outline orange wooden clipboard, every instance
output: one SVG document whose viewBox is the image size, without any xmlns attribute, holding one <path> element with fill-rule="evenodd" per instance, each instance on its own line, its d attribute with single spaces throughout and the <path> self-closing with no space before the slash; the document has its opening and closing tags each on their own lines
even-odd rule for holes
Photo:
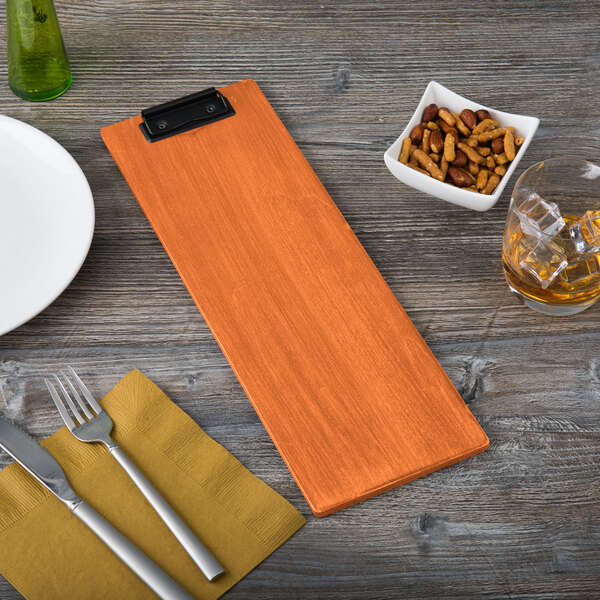
<svg viewBox="0 0 600 600">
<path fill-rule="evenodd" d="M 141 130 L 141 115 L 103 128 L 102 137 L 211 330 L 272 439 L 316 516 L 323 516 L 485 450 L 489 441 L 255 82 L 250 79 L 219 90 L 236 113 L 150 143 Z M 153 118 L 152 128 L 171 127 Z"/>
</svg>

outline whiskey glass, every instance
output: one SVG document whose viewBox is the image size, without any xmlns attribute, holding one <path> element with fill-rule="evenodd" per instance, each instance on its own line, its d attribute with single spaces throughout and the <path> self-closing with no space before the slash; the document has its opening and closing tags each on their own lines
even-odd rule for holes
<svg viewBox="0 0 600 600">
<path fill-rule="evenodd" d="M 572 315 L 588 308 L 600 298 L 600 167 L 582 159 L 566 157 L 547 160 L 532 166 L 521 175 L 513 191 L 503 241 L 503 266 L 509 288 L 525 305 L 544 314 L 561 316 Z"/>
</svg>

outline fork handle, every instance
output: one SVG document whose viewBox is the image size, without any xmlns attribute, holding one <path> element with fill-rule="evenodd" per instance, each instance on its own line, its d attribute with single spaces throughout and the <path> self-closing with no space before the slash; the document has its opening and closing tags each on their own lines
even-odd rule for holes
<svg viewBox="0 0 600 600">
<path fill-rule="evenodd" d="M 109 448 L 109 450 L 124 469 L 176 538 L 182 546 L 208 579 L 212 581 L 224 572 L 223 568 L 178 515 L 146 478 L 120 447 L 116 445 Z"/>
<path fill-rule="evenodd" d="M 194 600 L 194 598 L 170 577 L 151 560 L 84 501 L 80 501 L 72 509 L 73 513 L 97 535 L 135 574 L 163 600 Z"/>
</svg>

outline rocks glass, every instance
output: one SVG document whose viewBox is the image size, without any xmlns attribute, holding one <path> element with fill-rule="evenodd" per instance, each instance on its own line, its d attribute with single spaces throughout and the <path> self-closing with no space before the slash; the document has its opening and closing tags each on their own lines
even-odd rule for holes
<svg viewBox="0 0 600 600">
<path fill-rule="evenodd" d="M 600 297 L 600 167 L 584 160 L 575 158 L 560 158 L 547 160 L 532 166 L 519 178 L 513 191 L 503 241 L 503 265 L 509 287 L 527 306 L 548 315 L 571 315 L 586 309 Z"/>
</svg>

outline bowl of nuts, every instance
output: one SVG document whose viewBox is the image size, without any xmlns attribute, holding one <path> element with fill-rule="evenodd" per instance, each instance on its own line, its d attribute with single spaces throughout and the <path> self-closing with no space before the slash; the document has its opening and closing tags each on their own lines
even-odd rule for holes
<svg viewBox="0 0 600 600">
<path fill-rule="evenodd" d="M 480 211 L 488 210 L 496 203 L 537 130 L 539 118 L 508 113 L 485 107 L 455 93 L 434 81 L 430 81 L 412 118 L 400 136 L 385 153 L 384 158 L 387 167 L 396 178 L 408 185 L 433 196 L 464 207 Z"/>
</svg>

